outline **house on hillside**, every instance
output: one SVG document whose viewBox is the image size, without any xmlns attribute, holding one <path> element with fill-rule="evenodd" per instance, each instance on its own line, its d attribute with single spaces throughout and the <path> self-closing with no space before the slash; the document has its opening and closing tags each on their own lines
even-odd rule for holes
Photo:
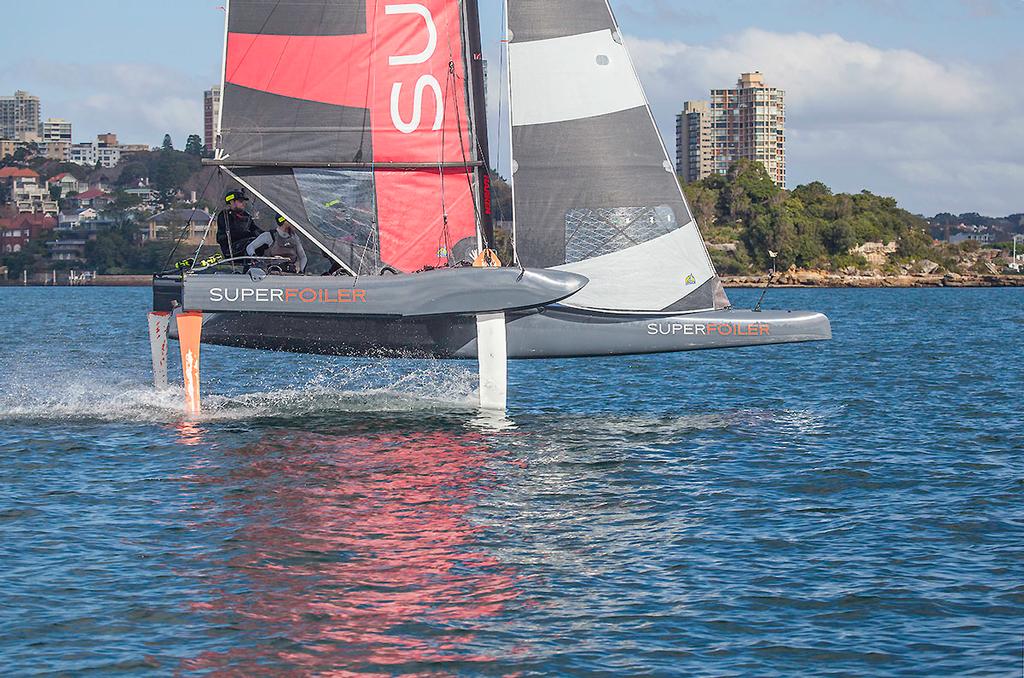
<svg viewBox="0 0 1024 678">
<path fill-rule="evenodd" d="M 52 217 L 41 214 L 20 214 L 15 217 L 6 219 L 0 219 L 0 251 L 4 254 L 11 254 L 20 252 L 24 249 L 33 241 L 42 239 L 45 235 L 54 230 L 58 221 Z"/>
<path fill-rule="evenodd" d="M 960 233 L 950 236 L 948 243 L 955 245 L 970 241 L 978 242 L 980 244 L 989 244 L 995 241 L 992 233 L 984 232 L 979 232 L 970 231 Z"/>
<path fill-rule="evenodd" d="M 0 169 L 0 182 L 7 184 L 8 186 L 12 186 L 15 179 L 24 179 L 29 178 L 39 180 L 39 174 L 32 170 L 27 168 L 11 167 L 4 167 Z"/>
<path fill-rule="evenodd" d="M 70 228 L 70 222 L 66 221 L 55 231 L 56 239 L 46 243 L 51 260 L 58 262 L 80 263 L 85 261 L 86 248 L 88 243 L 97 239 L 99 233 L 110 229 L 118 225 L 115 220 L 101 215 L 93 209 L 86 209 L 77 213 L 77 224 Z"/>
<path fill-rule="evenodd" d="M 12 182 L 11 198 L 19 213 L 40 214 L 55 216 L 59 210 L 57 202 L 52 196 L 48 185 L 41 184 L 38 175 L 34 177 L 22 177 L 14 178 Z"/>
<path fill-rule="evenodd" d="M 177 240 L 184 232 L 188 233 L 184 242 L 197 245 L 201 243 L 213 216 L 203 210 L 195 209 L 172 209 L 158 213 L 147 219 L 141 233 L 142 240 L 145 242 L 163 239 Z"/>
<path fill-rule="evenodd" d="M 109 206 L 114 200 L 113 196 L 108 193 L 99 187 L 94 187 L 71 198 L 71 202 L 81 208 L 93 208 L 98 210 L 102 210 Z"/>
<path fill-rule="evenodd" d="M 55 240 L 46 243 L 50 259 L 55 262 L 85 263 L 86 247 L 89 242 L 95 240 L 97 236 L 96 231 L 86 233 L 62 236 Z"/>
<path fill-rule="evenodd" d="M 64 198 L 71 194 L 78 194 L 88 190 L 88 184 L 80 181 L 70 173 L 61 173 L 48 179 L 46 183 L 48 187 L 59 186 L 60 190 L 60 197 Z"/>
<path fill-rule="evenodd" d="M 59 231 L 67 231 L 78 230 L 82 228 L 84 224 L 98 221 L 100 217 L 99 212 L 93 208 L 86 208 L 67 212 L 63 212 L 59 215 L 57 227 Z"/>
</svg>

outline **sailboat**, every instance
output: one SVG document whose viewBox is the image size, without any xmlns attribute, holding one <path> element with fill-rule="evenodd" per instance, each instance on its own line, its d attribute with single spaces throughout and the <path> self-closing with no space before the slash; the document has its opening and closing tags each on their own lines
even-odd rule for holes
<svg viewBox="0 0 1024 678">
<path fill-rule="evenodd" d="M 505 360 L 631 355 L 826 340 L 832 338 L 829 320 L 821 313 L 749 311 L 732 308 L 687 202 L 609 3 L 605 0 L 506 0 L 508 114 L 501 124 L 510 126 L 514 260 L 498 267 L 489 253 L 495 246 L 478 0 L 231 0 L 227 12 L 221 115 L 215 166 L 288 221 L 339 270 L 330 277 L 241 274 L 221 265 L 154 277 L 155 312 L 202 312 L 202 342 L 246 348 L 355 356 L 479 359 L 484 402 L 505 407 Z"/>
</svg>

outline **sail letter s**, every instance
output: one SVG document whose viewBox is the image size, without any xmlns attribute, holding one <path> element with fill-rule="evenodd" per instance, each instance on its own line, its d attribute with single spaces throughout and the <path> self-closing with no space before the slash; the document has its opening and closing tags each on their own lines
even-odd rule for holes
<svg viewBox="0 0 1024 678">
<path fill-rule="evenodd" d="M 423 98 L 424 90 L 429 87 L 434 93 L 436 102 L 436 111 L 434 125 L 432 129 L 436 131 L 441 129 L 444 119 L 444 108 L 442 102 L 443 97 L 440 84 L 434 76 L 428 74 L 420 77 L 415 88 L 412 120 L 408 123 L 403 121 L 399 108 L 399 101 L 402 87 L 402 83 L 395 83 L 392 90 L 391 103 L 391 113 L 392 121 L 396 129 L 405 134 L 411 134 L 419 128 L 422 118 Z"/>
<path fill-rule="evenodd" d="M 409 55 L 389 56 L 389 66 L 415 65 L 427 62 L 434 54 L 437 44 L 437 30 L 431 12 L 421 4 L 403 4 L 399 5 L 388 5 L 385 9 L 386 15 L 405 14 L 418 14 L 425 20 L 428 36 L 427 47 L 420 54 Z"/>
</svg>

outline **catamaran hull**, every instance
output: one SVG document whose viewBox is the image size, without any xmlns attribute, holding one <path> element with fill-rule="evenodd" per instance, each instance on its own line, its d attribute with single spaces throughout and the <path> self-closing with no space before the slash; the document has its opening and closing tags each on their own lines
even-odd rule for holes
<svg viewBox="0 0 1024 678">
<path fill-rule="evenodd" d="M 547 359 L 649 354 L 829 340 L 832 336 L 829 320 L 821 313 L 773 311 L 758 312 L 730 310 L 672 316 L 611 314 L 552 305 L 535 311 L 510 313 L 507 317 L 508 358 L 515 359 Z M 254 349 L 347 356 L 465 359 L 477 359 L 476 322 L 475 316 L 446 316 L 430 318 L 364 318 L 348 316 L 252 313 L 206 313 L 203 326 L 203 343 Z M 176 328 L 172 326 L 171 335 L 176 337 Z"/>
</svg>

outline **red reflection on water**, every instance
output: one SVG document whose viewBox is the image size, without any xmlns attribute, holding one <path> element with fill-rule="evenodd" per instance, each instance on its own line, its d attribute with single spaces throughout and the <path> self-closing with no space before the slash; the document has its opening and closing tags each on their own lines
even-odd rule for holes
<svg viewBox="0 0 1024 678">
<path fill-rule="evenodd" d="M 207 433 L 207 430 L 193 421 L 182 420 L 174 423 L 174 428 L 177 434 L 179 443 L 185 446 L 192 447 L 197 447 L 204 444 L 204 437 Z"/>
<path fill-rule="evenodd" d="M 479 435 L 435 433 L 405 435 L 334 436 L 286 432 L 238 452 L 243 465 L 218 480 L 229 486 L 220 519 L 237 528 L 220 563 L 201 562 L 203 570 L 215 569 L 208 600 L 192 602 L 192 608 L 218 617 L 217 622 L 239 629 L 238 647 L 226 652 L 208 652 L 184 663 L 183 670 L 228 671 L 241 675 L 280 669 L 301 671 L 350 670 L 389 673 L 448 662 L 490 662 L 497 658 L 473 650 L 475 623 L 498 614 L 518 595 L 514 573 L 478 546 L 481 530 L 466 517 L 491 479 L 482 468 L 493 456 Z"/>
</svg>

